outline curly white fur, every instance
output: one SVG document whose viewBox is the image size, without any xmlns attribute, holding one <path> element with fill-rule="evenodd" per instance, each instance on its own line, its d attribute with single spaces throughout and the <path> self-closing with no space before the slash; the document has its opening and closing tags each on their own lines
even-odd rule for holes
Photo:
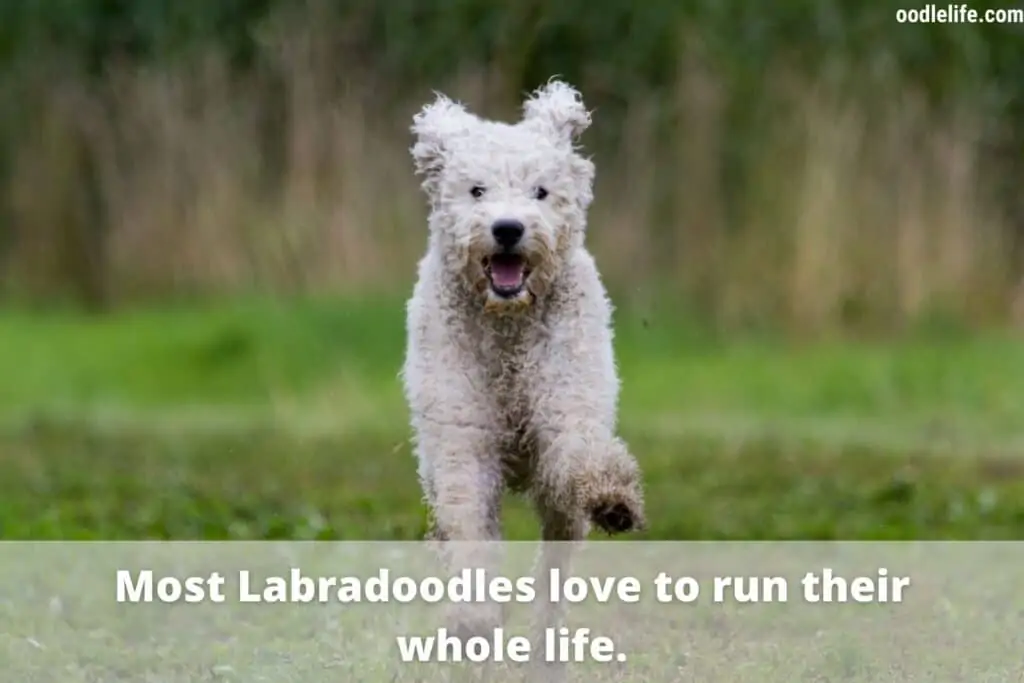
<svg viewBox="0 0 1024 683">
<path fill-rule="evenodd" d="M 515 124 L 483 120 L 441 94 L 414 117 L 412 157 L 430 203 L 428 250 L 418 266 L 418 280 L 407 310 L 407 353 L 402 375 L 413 428 L 421 482 L 432 516 L 432 537 L 450 541 L 500 540 L 500 500 L 505 489 L 529 493 L 537 508 L 545 541 L 582 541 L 593 523 L 611 533 L 642 528 L 645 522 L 639 468 L 615 429 L 619 383 L 613 352 L 610 304 L 593 258 L 584 245 L 586 211 L 593 198 L 594 165 L 576 151 L 575 142 L 592 121 L 576 89 L 554 80 L 526 99 L 523 119 Z M 520 291 L 501 295 L 492 284 L 487 265 L 501 249 L 491 227 L 501 220 L 517 220 L 525 230 L 513 251 L 523 259 L 525 279 Z"/>
</svg>

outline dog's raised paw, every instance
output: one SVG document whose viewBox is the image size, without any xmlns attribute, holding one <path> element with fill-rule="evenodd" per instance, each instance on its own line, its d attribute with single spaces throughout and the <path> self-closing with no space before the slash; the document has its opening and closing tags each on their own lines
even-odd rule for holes
<svg viewBox="0 0 1024 683">
<path fill-rule="evenodd" d="M 591 518 L 594 524 L 608 534 L 626 533 L 635 529 L 638 525 L 638 521 L 632 510 L 623 502 L 605 502 L 599 504 L 592 509 Z"/>
</svg>

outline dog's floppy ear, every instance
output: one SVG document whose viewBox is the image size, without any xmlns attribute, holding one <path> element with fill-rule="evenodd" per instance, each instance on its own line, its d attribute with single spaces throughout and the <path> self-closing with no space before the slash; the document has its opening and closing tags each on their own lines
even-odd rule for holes
<svg viewBox="0 0 1024 683">
<path fill-rule="evenodd" d="M 416 173 L 424 178 L 423 187 L 430 195 L 435 191 L 438 177 L 443 169 L 448 154 L 447 145 L 452 137 L 465 132 L 477 119 L 460 104 L 453 101 L 441 93 L 435 93 L 436 97 L 435 101 L 427 105 L 413 117 L 412 132 L 416 140 L 410 151 L 414 161 Z"/>
<path fill-rule="evenodd" d="M 523 104 L 524 120 L 542 125 L 551 133 L 556 141 L 571 144 L 591 125 L 591 117 L 585 106 L 580 93 L 573 87 L 561 81 L 553 79 L 537 90 Z"/>
</svg>

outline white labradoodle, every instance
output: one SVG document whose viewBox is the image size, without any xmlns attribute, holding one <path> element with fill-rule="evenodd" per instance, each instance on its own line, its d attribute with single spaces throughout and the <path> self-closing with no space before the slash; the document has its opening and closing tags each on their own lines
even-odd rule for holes
<svg viewBox="0 0 1024 683">
<path fill-rule="evenodd" d="M 501 496 L 506 489 L 530 494 L 540 518 L 543 541 L 583 541 L 592 524 L 611 534 L 640 529 L 646 524 L 639 466 L 616 431 L 619 384 L 612 347 L 611 307 L 593 259 L 584 246 L 586 212 L 593 195 L 594 165 L 575 150 L 575 141 L 591 120 L 577 90 L 553 80 L 525 101 L 522 121 L 512 124 L 483 120 L 441 94 L 414 117 L 412 155 L 430 203 L 428 250 L 418 266 L 418 280 L 407 310 L 407 352 L 402 374 L 413 427 L 421 483 L 432 514 L 431 538 L 441 541 L 500 541 Z M 569 552 L 565 544 L 544 543 L 539 561 L 539 591 L 546 590 L 547 569 L 569 566 Z M 484 608 L 483 613 L 458 617 L 457 628 L 480 633 L 502 617 Z M 479 565 L 480 556 L 449 550 L 449 567 Z M 541 619 L 560 619 L 558 609 Z"/>
<path fill-rule="evenodd" d="M 619 384 L 613 352 L 610 304 L 593 259 L 584 246 L 587 209 L 592 199 L 594 164 L 576 151 L 574 141 L 590 125 L 590 117 L 576 89 L 554 80 L 525 100 L 523 120 L 515 124 L 483 120 L 441 94 L 414 117 L 412 155 L 431 206 L 428 249 L 418 266 L 418 280 L 407 310 L 407 353 L 402 375 L 413 426 L 421 483 L 432 514 L 432 538 L 451 541 L 501 540 L 500 505 L 504 489 L 529 493 L 540 517 L 544 541 L 579 541 L 586 536 L 592 523 L 610 534 L 644 527 L 644 507 L 639 467 L 616 431 Z"/>
</svg>

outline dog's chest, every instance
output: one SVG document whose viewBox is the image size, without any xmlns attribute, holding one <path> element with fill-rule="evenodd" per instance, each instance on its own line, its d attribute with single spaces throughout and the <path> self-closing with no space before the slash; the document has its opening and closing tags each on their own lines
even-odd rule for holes
<svg viewBox="0 0 1024 683">
<path fill-rule="evenodd" d="M 486 391 L 492 399 L 497 410 L 498 428 L 503 431 L 503 440 L 507 450 L 513 452 L 524 451 L 523 439 L 531 419 L 533 402 L 531 398 L 538 375 L 536 346 L 543 341 L 531 330 L 515 330 L 505 332 L 493 331 L 485 335 L 479 349 L 481 361 L 484 367 L 487 384 Z"/>
<path fill-rule="evenodd" d="M 530 366 L 531 360 L 525 349 L 517 345 L 510 347 L 492 343 L 484 346 L 481 350 L 484 360 L 489 393 L 495 400 L 501 412 L 505 413 L 508 419 L 515 422 L 517 417 L 525 420 L 529 411 L 530 379 L 537 374 Z"/>
<path fill-rule="evenodd" d="M 490 386 L 495 388 L 500 456 L 506 482 L 512 491 L 523 491 L 528 483 L 535 453 L 530 436 L 531 432 L 530 425 L 533 413 L 529 378 L 534 377 L 526 363 L 526 355 L 503 355 L 492 364 Z"/>
</svg>

